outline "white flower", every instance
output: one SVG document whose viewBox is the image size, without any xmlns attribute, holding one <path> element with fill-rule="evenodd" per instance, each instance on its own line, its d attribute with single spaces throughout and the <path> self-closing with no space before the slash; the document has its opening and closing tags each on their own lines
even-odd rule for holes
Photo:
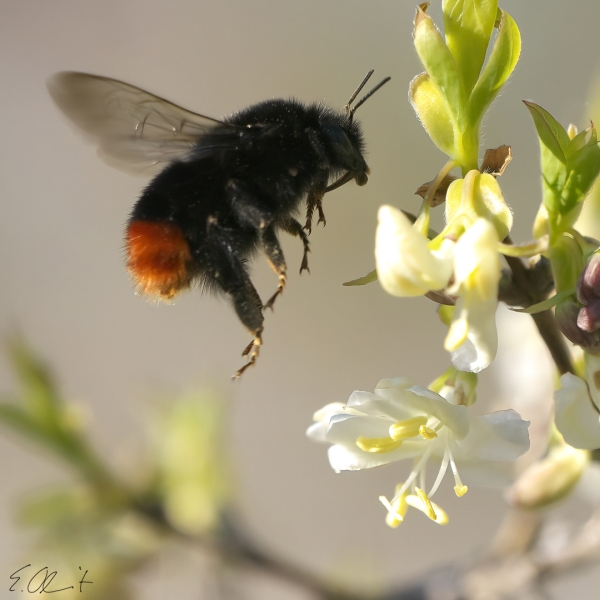
<svg viewBox="0 0 600 600">
<path fill-rule="evenodd" d="M 398 486 L 392 501 L 379 497 L 389 511 L 388 524 L 395 526 L 400 523 L 409 505 L 418 508 L 439 524 L 447 522 L 446 514 L 430 501 L 450 466 L 454 477 L 456 494 L 461 497 L 468 490 L 459 474 L 458 463 L 465 481 L 473 480 L 486 485 L 506 482 L 507 463 L 513 461 L 529 448 L 528 424 L 513 410 L 501 411 L 480 417 L 471 417 L 468 407 L 454 404 L 423 386 L 414 385 L 404 378 L 380 380 L 374 393 L 354 391 L 345 406 L 331 403 L 315 414 L 315 423 L 307 430 L 307 435 L 316 441 L 332 443 L 329 449 L 330 464 L 336 472 L 370 468 L 409 458 L 414 460 L 412 472 L 404 483 Z M 426 494 L 425 468 L 430 459 L 437 459 L 441 464 L 433 485 Z"/>
<path fill-rule="evenodd" d="M 485 218 L 477 218 L 460 236 L 456 243 L 451 236 L 438 238 L 432 243 L 415 228 L 403 213 L 390 206 L 382 206 L 379 211 L 379 224 L 377 230 L 375 250 L 378 278 L 383 288 L 392 295 L 408 297 L 445 289 L 447 294 L 457 298 L 453 321 L 445 342 L 445 348 L 451 353 L 453 365 L 459 370 L 476 373 L 487 367 L 495 358 L 498 343 L 495 319 L 501 265 L 498 250 L 499 236 L 493 224 Z"/>
<path fill-rule="evenodd" d="M 478 219 L 459 239 L 454 248 L 454 283 L 448 290 L 449 294 L 458 296 L 453 320 L 445 341 L 445 347 L 451 354 L 453 365 L 459 370 L 477 373 L 490 365 L 496 356 L 498 341 L 495 320 L 495 315 L 498 304 L 498 288 L 501 272 L 501 266 L 498 251 L 499 238 L 496 230 L 490 222 L 484 219 Z"/>
<path fill-rule="evenodd" d="M 390 206 L 381 206 L 378 214 L 379 224 L 377 229 L 375 252 L 378 278 L 383 288 L 392 295 L 406 297 L 423 295 L 428 292 L 445 288 L 452 274 L 452 262 L 449 251 L 454 242 L 445 239 L 440 250 L 430 251 L 428 239 L 415 229 L 407 217 L 400 211 Z"/>
<path fill-rule="evenodd" d="M 464 179 L 458 179 L 452 182 L 447 190 L 445 207 L 446 221 L 450 227 L 453 222 L 465 221 L 473 223 L 482 218 L 493 225 L 500 239 L 504 239 L 511 229 L 513 220 L 511 211 L 503 197 L 501 190 L 496 178 L 488 173 L 481 173 L 476 170 L 471 170 L 466 174 Z"/>
<path fill-rule="evenodd" d="M 600 448 L 600 430 L 599 409 L 594 406 L 588 386 L 584 380 L 570 373 L 561 376 L 561 388 L 555 392 L 554 397 L 556 405 L 555 414 L 555 422 L 558 429 L 570 446 L 581 449 L 595 449 Z"/>
</svg>

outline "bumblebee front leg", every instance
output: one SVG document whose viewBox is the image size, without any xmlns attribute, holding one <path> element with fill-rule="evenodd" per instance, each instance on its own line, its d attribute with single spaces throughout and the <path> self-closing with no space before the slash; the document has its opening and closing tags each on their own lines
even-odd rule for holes
<svg viewBox="0 0 600 600">
<path fill-rule="evenodd" d="M 300 237 L 304 247 L 304 252 L 300 270 L 300 275 L 304 269 L 305 270 L 309 271 L 307 256 L 310 251 L 310 243 L 308 237 L 300 223 L 296 220 L 292 218 L 288 218 L 280 222 L 281 228 L 288 233 L 295 236 Z"/>
<path fill-rule="evenodd" d="M 306 222 L 303 229 L 307 231 L 309 235 L 312 231 L 312 219 L 315 208 L 318 210 L 319 218 L 317 225 L 322 222 L 326 224 L 325 218 L 322 207 L 322 202 L 324 195 L 324 191 L 320 189 L 310 191 L 307 197 L 307 203 Z"/>
<path fill-rule="evenodd" d="M 306 220 L 304 228 L 310 236 L 312 229 L 312 219 L 315 208 L 317 209 L 319 216 L 317 224 L 321 223 L 326 224 L 325 216 L 322 207 L 322 203 L 324 195 L 327 191 L 327 186 L 329 175 L 329 170 L 322 170 L 312 189 L 309 190 L 307 197 L 307 205 Z"/>
<path fill-rule="evenodd" d="M 327 186 L 327 177 L 316 184 L 314 188 L 310 191 L 307 197 L 307 208 L 306 223 L 304 228 L 310 235 L 312 228 L 312 219 L 315 208 L 317 209 L 319 216 L 317 224 L 323 223 L 323 227 L 326 225 L 326 221 L 322 206 L 323 199 L 325 194 L 338 188 L 355 178 L 354 172 L 347 172 L 332 184 Z"/>
</svg>

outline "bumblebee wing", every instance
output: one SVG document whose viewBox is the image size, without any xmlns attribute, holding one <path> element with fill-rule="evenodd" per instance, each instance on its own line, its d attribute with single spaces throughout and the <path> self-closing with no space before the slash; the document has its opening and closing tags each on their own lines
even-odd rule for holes
<svg viewBox="0 0 600 600">
<path fill-rule="evenodd" d="M 236 127 L 205 116 L 194 113 L 136 87 L 117 80 L 78 72 L 60 72 L 48 79 L 48 88 L 51 96 L 61 110 L 85 133 L 87 138 L 98 147 L 98 155 L 110 165 L 133 174 L 152 175 L 163 169 L 165 163 L 188 156 L 199 138 L 217 126 Z"/>
</svg>

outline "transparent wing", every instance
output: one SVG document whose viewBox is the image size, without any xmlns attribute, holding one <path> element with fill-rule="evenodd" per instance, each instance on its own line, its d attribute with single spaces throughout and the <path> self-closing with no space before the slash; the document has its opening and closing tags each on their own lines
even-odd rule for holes
<svg viewBox="0 0 600 600">
<path fill-rule="evenodd" d="M 234 129 L 235 125 L 227 125 L 217 120 L 194 113 L 136 87 L 117 80 L 78 72 L 59 72 L 47 80 L 50 94 L 60 109 L 85 133 L 87 138 L 98 147 L 98 155 L 110 165 L 133 174 L 152 175 L 160 171 L 168 162 L 188 156 L 199 137 L 213 129 L 218 125 Z"/>
</svg>

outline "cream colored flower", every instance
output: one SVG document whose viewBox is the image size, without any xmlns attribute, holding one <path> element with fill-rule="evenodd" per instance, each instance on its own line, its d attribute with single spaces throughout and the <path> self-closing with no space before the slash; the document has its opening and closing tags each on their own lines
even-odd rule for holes
<svg viewBox="0 0 600 600">
<path fill-rule="evenodd" d="M 375 253 L 378 277 L 383 288 L 392 295 L 406 297 L 423 295 L 428 292 L 445 288 L 452 274 L 451 247 L 453 243 L 446 239 L 440 250 L 430 250 L 429 240 L 417 230 L 402 212 L 390 206 L 381 206 L 378 215 L 379 223 L 376 235 Z"/>
<path fill-rule="evenodd" d="M 454 282 L 447 292 L 458 297 L 452 322 L 445 341 L 445 349 L 451 352 L 453 365 L 459 370 L 477 373 L 491 364 L 496 355 L 498 341 L 495 320 L 495 315 L 498 304 L 498 288 L 501 272 L 501 266 L 498 251 L 498 235 L 495 228 L 486 219 L 478 219 L 460 238 L 454 248 Z"/>
<path fill-rule="evenodd" d="M 381 380 L 373 393 L 354 391 L 346 405 L 331 404 L 315 414 L 315 422 L 306 433 L 313 440 L 332 444 L 328 452 L 330 464 L 336 472 L 372 468 L 405 459 L 413 459 L 413 469 L 406 481 L 397 487 L 395 496 L 391 500 L 380 498 L 389 511 L 388 524 L 396 525 L 401 522 L 408 506 L 417 507 L 439 524 L 447 522 L 447 515 L 429 500 L 437 490 L 449 467 L 453 474 L 455 493 L 460 497 L 468 491 L 457 466 L 467 481 L 482 482 L 486 485 L 498 483 L 505 484 L 508 465 L 529 448 L 528 425 L 515 411 L 510 410 L 474 417 L 466 406 L 452 404 L 449 400 L 421 386 L 415 385 L 403 378 Z M 426 493 L 425 470 L 430 459 L 440 462 L 437 478 Z"/>
<path fill-rule="evenodd" d="M 558 429 L 568 444 L 576 448 L 590 450 L 600 448 L 600 429 L 599 410 L 594 404 L 588 386 L 584 380 L 570 373 L 561 376 L 561 388 L 555 392 L 554 397 L 556 405 L 555 414 L 555 422 Z"/>
</svg>

